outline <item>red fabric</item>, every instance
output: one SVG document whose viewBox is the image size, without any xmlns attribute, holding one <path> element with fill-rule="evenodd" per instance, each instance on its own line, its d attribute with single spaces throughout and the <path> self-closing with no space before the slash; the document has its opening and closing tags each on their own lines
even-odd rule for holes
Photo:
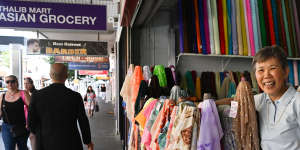
<svg viewBox="0 0 300 150">
<path fill-rule="evenodd" d="M 269 26 L 270 34 L 271 45 L 276 45 L 275 35 L 274 26 L 272 11 L 271 0 L 266 0 L 267 4 L 267 8 L 268 14 L 267 12 L 269 22 Z"/>
<path fill-rule="evenodd" d="M 198 0 L 192 0 L 194 1 L 195 17 L 196 34 L 197 36 L 197 43 L 198 53 L 202 53 L 201 44 L 200 28 L 199 19 L 198 4 Z"/>
<path fill-rule="evenodd" d="M 268 18 L 267 2 L 266 0 L 262 0 L 263 4 L 264 15 L 265 23 L 266 31 L 265 29 L 266 33 L 266 44 L 267 46 L 271 45 L 270 34 L 270 30 L 268 30 L 269 21 Z"/>
<path fill-rule="evenodd" d="M 25 101 L 25 97 L 24 92 L 22 89 L 20 92 L 21 98 L 24 103 L 24 111 L 26 124 L 27 124 L 28 112 L 28 106 Z"/>
<path fill-rule="evenodd" d="M 219 32 L 220 46 L 221 54 L 225 55 L 225 39 L 224 30 L 223 17 L 223 13 L 222 0 L 217 0 L 217 4 L 218 16 Z"/>
</svg>

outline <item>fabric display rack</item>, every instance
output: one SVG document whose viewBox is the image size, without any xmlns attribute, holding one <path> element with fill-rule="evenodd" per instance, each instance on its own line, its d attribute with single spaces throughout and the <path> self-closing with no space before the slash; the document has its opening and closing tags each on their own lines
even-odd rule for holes
<svg viewBox="0 0 300 150">
<path fill-rule="evenodd" d="M 171 150 L 178 149 L 182 150 L 197 149 L 206 149 L 217 150 L 222 148 L 226 150 L 229 149 L 240 149 L 245 146 L 250 146 L 250 149 L 258 149 L 259 146 L 257 125 L 255 117 L 256 117 L 253 101 L 251 82 L 253 81 L 249 72 L 240 73 L 242 80 L 236 89 L 235 77 L 239 78 L 237 73 L 230 72 L 218 74 L 228 74 L 223 80 L 222 90 L 231 89 L 231 95 L 227 94 L 223 97 L 230 97 L 236 94 L 235 100 L 251 98 L 247 103 L 247 105 L 239 106 L 240 107 L 251 105 L 253 107 L 246 107 L 242 112 L 238 112 L 236 118 L 230 117 L 230 106 L 224 105 L 217 107 L 213 99 L 207 97 L 202 101 L 196 98 L 192 98 L 183 90 L 178 85 L 186 80 L 188 82 L 189 79 L 193 80 L 192 72 L 187 72 L 185 77 L 181 77 L 175 74 L 173 66 L 165 68 L 163 65 L 156 65 L 152 70 L 147 66 L 143 67 L 130 65 L 130 66 L 120 93 L 126 104 L 126 112 L 127 116 L 130 121 L 130 131 L 128 145 L 128 149 L 133 150 L 141 149 L 152 150 L 168 149 Z M 244 113 L 248 113 L 247 115 L 252 123 L 247 122 L 241 123 L 239 117 L 246 118 Z M 210 81 L 206 76 L 211 76 L 212 73 L 207 72 L 202 74 L 201 78 Z M 253 135 L 246 140 L 238 138 L 242 135 L 244 136 Z M 201 86 L 207 89 L 212 87 L 205 87 L 206 83 L 202 82 Z M 239 131 L 246 127 L 250 129 L 245 132 Z M 243 95 L 239 93 L 246 93 L 249 95 Z M 186 86 L 190 87 L 189 82 Z M 199 76 L 196 81 L 199 81 Z"/>
<path fill-rule="evenodd" d="M 178 4 L 179 44 L 180 53 L 216 54 L 217 55 L 231 55 L 254 56 L 257 51 L 265 46 L 276 45 L 283 47 L 288 57 L 298 58 L 300 55 L 300 32 L 298 11 L 300 11 L 300 2 L 296 0 L 194 0 L 188 1 L 182 0 L 178 0 Z"/>
</svg>

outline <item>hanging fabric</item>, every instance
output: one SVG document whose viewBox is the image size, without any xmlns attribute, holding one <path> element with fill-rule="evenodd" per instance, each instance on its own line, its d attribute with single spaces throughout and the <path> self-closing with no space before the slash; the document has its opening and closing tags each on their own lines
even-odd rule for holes
<svg viewBox="0 0 300 150">
<path fill-rule="evenodd" d="M 219 55 L 221 54 L 220 49 L 220 45 L 219 30 L 218 16 L 217 7 L 217 0 L 209 0 L 210 4 L 211 2 L 212 16 L 213 30 L 214 38 L 214 42 L 213 40 L 214 44 L 215 54 Z"/>
<path fill-rule="evenodd" d="M 213 21 L 212 15 L 211 0 L 206 0 L 207 9 L 208 19 L 209 34 L 210 48 L 210 53 L 208 54 L 217 54 L 215 53 L 215 49 L 214 40 L 215 42 L 214 36 Z"/>
<path fill-rule="evenodd" d="M 224 0 L 217 0 L 218 17 L 219 32 L 220 44 L 220 51 L 222 55 L 226 54 L 225 49 L 226 49 L 225 42 L 225 34 L 224 27 L 223 12 L 223 6 L 222 1 Z"/>
<path fill-rule="evenodd" d="M 238 51 L 238 55 L 243 55 L 243 42 L 242 38 L 243 40 L 242 33 L 241 20 L 240 5 L 240 0 L 235 0 L 235 4 L 236 8 L 235 13 L 236 11 L 236 19 L 237 33 L 237 37 L 238 41 L 237 39 L 238 45 L 237 47 Z"/>
<path fill-rule="evenodd" d="M 237 20 L 236 22 L 237 17 L 235 16 L 237 16 L 236 9 L 236 2 L 235 0 L 231 0 L 231 20 L 232 30 L 231 28 L 232 34 L 232 47 L 233 53 L 234 55 L 238 55 L 239 54 L 238 47 L 238 42 L 237 27 Z"/>
<path fill-rule="evenodd" d="M 195 18 L 195 24 L 197 39 L 197 45 L 198 53 L 202 53 L 202 48 L 201 48 L 202 46 L 200 32 L 200 23 L 199 18 L 200 20 L 198 5 L 198 0 L 193 0 L 194 4 Z M 176 81 L 175 79 L 174 81 Z"/>
<path fill-rule="evenodd" d="M 128 106 L 129 105 L 130 107 L 131 100 L 131 89 L 130 84 L 132 80 L 132 76 L 134 68 L 134 66 L 135 65 L 131 64 L 130 65 L 127 72 L 123 85 L 120 92 L 120 96 L 122 96 L 123 100 L 126 104 Z M 133 114 L 132 110 L 128 107 L 126 107 L 126 110 L 128 119 L 132 119 L 129 117 L 133 117 L 128 115 L 129 114 Z"/>
<path fill-rule="evenodd" d="M 238 86 L 236 95 L 234 99 L 234 101 L 238 102 L 238 106 L 237 115 L 233 122 L 233 130 L 235 134 L 235 139 L 237 146 L 237 150 L 259 150 L 260 148 L 258 132 L 258 127 L 256 114 L 254 101 L 254 97 L 253 97 L 251 88 L 249 84 L 247 81 L 241 81 Z"/>
</svg>

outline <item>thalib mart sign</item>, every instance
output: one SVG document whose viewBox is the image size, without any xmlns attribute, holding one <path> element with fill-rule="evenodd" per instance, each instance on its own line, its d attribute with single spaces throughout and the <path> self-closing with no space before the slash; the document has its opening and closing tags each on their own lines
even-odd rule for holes
<svg viewBox="0 0 300 150">
<path fill-rule="evenodd" d="M 41 28 L 64 29 L 89 30 L 106 30 L 106 21 L 107 15 L 106 6 L 102 5 L 86 5 L 74 4 L 52 3 L 30 2 L 18 1 L 14 1 L 0 0 L 0 27 L 8 27 L 31 28 Z"/>
</svg>

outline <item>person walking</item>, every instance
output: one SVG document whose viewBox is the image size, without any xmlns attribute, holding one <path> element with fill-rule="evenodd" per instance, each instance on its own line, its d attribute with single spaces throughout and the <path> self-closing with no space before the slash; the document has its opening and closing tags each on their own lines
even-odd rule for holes
<svg viewBox="0 0 300 150">
<path fill-rule="evenodd" d="M 37 91 L 37 90 L 34 85 L 33 81 L 30 77 L 26 77 L 25 79 L 24 77 L 24 82 L 25 92 L 26 90 L 29 94 L 31 96 L 33 92 Z M 29 138 L 31 146 L 31 150 L 36 150 L 35 146 L 36 140 L 35 135 L 32 133 L 30 133 Z"/>
<path fill-rule="evenodd" d="M 30 96 L 27 91 L 19 90 L 18 87 L 18 81 L 17 77 L 13 75 L 8 75 L 10 76 L 5 77 L 5 81 L 7 88 L 7 92 L 1 95 L 0 98 L 0 103 L 1 109 L 0 113 L 3 118 L 2 131 L 2 138 L 4 143 L 5 149 L 6 150 L 15 150 L 16 146 L 18 147 L 18 150 L 28 150 L 27 146 L 27 142 L 29 134 L 29 132 L 26 128 L 26 117 L 27 113 L 25 110 L 29 104 L 30 102 Z"/>
<path fill-rule="evenodd" d="M 105 100 L 106 94 L 106 88 L 105 84 L 102 84 L 100 88 L 101 92 L 101 96 L 102 100 Z"/>
<path fill-rule="evenodd" d="M 95 99 L 96 97 L 96 95 L 93 89 L 92 90 L 92 86 L 88 86 L 86 96 L 85 94 L 85 98 L 87 101 L 88 116 L 91 117 L 93 116 L 94 111 L 96 103 Z"/>
<path fill-rule="evenodd" d="M 91 140 L 91 135 L 89 122 L 85 112 L 83 101 L 81 95 L 77 92 L 73 91 L 65 86 L 64 84 L 67 78 L 67 68 L 64 64 L 60 63 L 56 63 L 51 65 L 50 72 L 50 76 L 52 80 L 53 84 L 40 90 L 33 93 L 31 103 L 29 107 L 28 123 L 30 131 L 36 135 L 36 146 L 35 144 L 37 150 L 83 150 L 83 147 L 77 123 L 78 121 L 81 132 L 83 143 L 87 145 L 88 150 L 93 150 L 93 144 Z"/>
</svg>

